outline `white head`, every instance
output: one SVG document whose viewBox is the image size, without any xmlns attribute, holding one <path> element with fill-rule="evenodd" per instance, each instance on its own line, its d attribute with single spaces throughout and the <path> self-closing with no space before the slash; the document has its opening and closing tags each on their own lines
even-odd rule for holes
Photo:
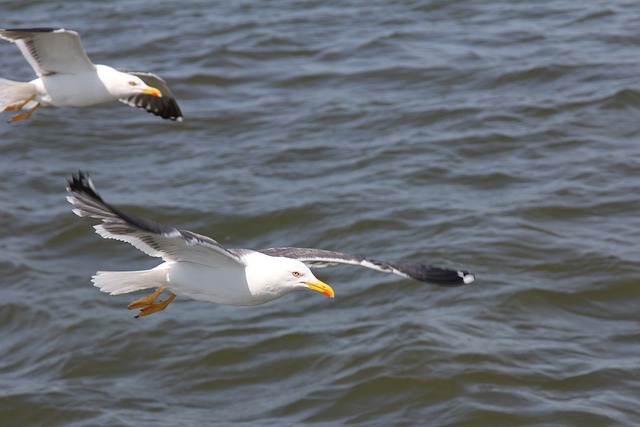
<svg viewBox="0 0 640 427">
<path fill-rule="evenodd" d="M 290 258 L 265 256 L 267 255 L 256 253 L 246 270 L 248 282 L 252 292 L 255 295 L 260 294 L 264 296 L 269 296 L 270 300 L 279 298 L 292 291 L 299 290 L 313 290 L 332 298 L 334 297 L 334 290 L 328 285 L 316 278 L 307 266 L 301 262 Z"/>
<path fill-rule="evenodd" d="M 119 71 L 113 68 L 106 66 L 97 66 L 96 67 L 100 78 L 108 92 L 115 97 L 122 98 L 137 94 L 144 94 L 158 97 L 162 97 L 161 91 L 154 87 L 149 86 L 140 78 L 134 75 Z"/>
</svg>

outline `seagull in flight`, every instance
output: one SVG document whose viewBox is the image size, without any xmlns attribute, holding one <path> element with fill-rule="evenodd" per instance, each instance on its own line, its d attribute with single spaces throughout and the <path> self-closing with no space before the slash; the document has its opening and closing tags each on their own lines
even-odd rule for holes
<svg viewBox="0 0 640 427">
<path fill-rule="evenodd" d="M 141 309 L 136 317 L 144 316 L 164 310 L 176 296 L 228 305 L 247 306 L 262 304 L 282 297 L 292 291 L 313 290 L 333 299 L 335 290 L 314 276 L 309 267 L 321 267 L 338 264 L 351 264 L 437 285 L 451 287 L 472 283 L 475 278 L 471 273 L 407 261 L 383 261 L 320 249 L 286 247 L 257 250 L 226 248 L 210 237 L 165 225 L 127 213 L 105 202 L 98 193 L 87 173 L 79 172 L 68 181 L 67 199 L 74 207 L 73 212 L 80 217 L 90 217 L 102 221 L 93 228 L 103 237 L 127 242 L 150 256 L 162 258 L 164 262 L 152 269 L 136 271 L 99 271 L 92 279 L 94 285 L 104 292 L 114 295 L 155 288 L 153 293 L 136 300 L 128 305 L 128 309 Z M 156 302 L 163 291 L 170 293 L 166 299 Z"/>
<path fill-rule="evenodd" d="M 78 33 L 67 29 L 45 28 L 31 28 L 27 29 L 0 29 L 0 38 L 16 44 L 38 77 L 28 82 L 21 82 L 0 78 L 0 112 L 26 110 L 17 113 L 9 119 L 9 123 L 29 118 L 39 106 L 68 107 L 85 107 L 117 100 L 133 107 L 138 107 L 166 119 L 182 121 L 182 114 L 174 97 L 163 79 L 152 73 L 137 71 L 118 70 L 106 65 L 93 64 L 85 52 Z"/>
</svg>

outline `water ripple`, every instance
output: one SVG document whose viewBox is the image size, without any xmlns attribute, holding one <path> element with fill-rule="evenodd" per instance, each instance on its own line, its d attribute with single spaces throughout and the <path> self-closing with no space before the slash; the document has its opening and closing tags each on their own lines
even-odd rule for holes
<svg viewBox="0 0 640 427">
<path fill-rule="evenodd" d="M 156 71 L 168 81 L 186 113 L 183 124 L 169 123 L 116 104 L 83 109 L 40 109 L 29 121 L 0 126 L 0 238 L 3 299 L 0 303 L 0 417 L 6 425 L 122 426 L 193 425 L 501 425 L 638 425 L 637 243 L 640 237 L 636 195 L 639 164 L 636 2 L 596 2 L 578 5 L 564 0 L 530 3 L 428 1 L 391 3 L 375 2 L 283 2 L 184 3 L 90 2 L 70 8 L 63 2 L 20 2 L 2 5 L 7 27 L 50 26 L 52 21 L 79 31 L 88 53 L 96 62 Z M 130 212 L 208 235 L 232 247 L 311 246 L 386 259 L 408 259 L 469 269 L 479 278 L 471 287 L 444 289 L 351 266 L 327 268 L 316 273 L 336 289 L 335 300 L 302 292 L 256 308 L 226 307 L 178 299 L 162 314 L 135 320 L 125 305 L 138 295 L 107 296 L 90 285 L 94 271 L 150 268 L 159 263 L 125 244 L 103 240 L 94 233 L 92 220 L 75 218 L 64 198 L 65 178 L 78 169 L 89 170 L 106 200 Z M 33 74 L 13 44 L 1 43 L 3 77 L 25 80 Z"/>
</svg>

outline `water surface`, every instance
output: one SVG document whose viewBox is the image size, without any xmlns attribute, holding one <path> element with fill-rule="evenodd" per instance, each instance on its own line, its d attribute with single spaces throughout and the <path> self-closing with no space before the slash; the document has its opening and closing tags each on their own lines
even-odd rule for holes
<svg viewBox="0 0 640 427">
<path fill-rule="evenodd" d="M 0 4 L 4 27 L 64 26 L 79 31 L 89 55 L 97 63 L 154 71 L 168 80 L 186 116 L 183 123 L 168 122 L 117 103 L 82 109 L 39 109 L 29 121 L 0 125 L 0 343 L 0 418 L 6 426 L 345 425 L 633 426 L 640 424 L 638 274 L 640 141 L 639 42 L 640 5 L 631 1 L 429 1 L 421 2 L 155 2 L 13 2 Z M 297 293 L 256 308 L 228 307 L 178 299 L 164 313 L 137 320 L 125 305 L 135 297 L 102 295 L 89 281 L 96 270 L 148 269 L 158 263 L 126 244 L 102 239 L 92 231 L 93 221 L 75 218 L 65 200 L 65 180 L 77 169 L 89 170 L 105 199 L 129 211 L 214 237 L 228 246 L 254 248 L 289 245 L 319 247 L 382 258 L 419 260 L 468 269 L 478 276 L 474 286 L 444 289 L 348 266 L 316 271 L 337 293 L 334 301 L 313 293 Z M 1 76 L 29 80 L 33 73 L 14 45 L 0 42 Z"/>
</svg>

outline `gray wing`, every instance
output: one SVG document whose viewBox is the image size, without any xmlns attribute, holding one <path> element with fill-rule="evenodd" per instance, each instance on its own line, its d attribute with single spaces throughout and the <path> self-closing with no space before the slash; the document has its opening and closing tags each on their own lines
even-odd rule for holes
<svg viewBox="0 0 640 427">
<path fill-rule="evenodd" d="M 64 29 L 46 28 L 31 28 L 27 29 L 0 29 L 0 38 L 13 42 L 18 46 L 24 56 L 39 77 L 58 73 L 63 74 L 75 74 L 95 70 L 95 66 L 88 57 L 81 43 L 80 37 L 77 32 Z"/>
<path fill-rule="evenodd" d="M 81 217 L 89 217 L 100 219 L 103 223 L 95 226 L 96 232 L 103 237 L 127 242 L 149 255 L 155 257 L 160 257 L 167 261 L 186 261 L 208 265 L 217 265 L 229 263 L 244 265 L 241 259 L 242 250 L 231 251 L 226 249 L 213 239 L 185 230 L 181 230 L 126 213 L 109 205 L 99 196 L 87 174 L 80 172 L 69 180 L 67 190 L 71 195 L 66 198 L 75 208 L 72 212 Z"/>
<path fill-rule="evenodd" d="M 124 98 L 118 100 L 130 106 L 144 109 L 149 112 L 165 119 L 169 119 L 177 121 L 183 121 L 182 113 L 173 95 L 165 81 L 158 76 L 152 73 L 138 71 L 124 70 L 119 70 L 134 75 L 140 78 L 149 86 L 157 88 L 162 93 L 162 97 L 158 97 L 142 94 L 137 94 Z"/>
<path fill-rule="evenodd" d="M 338 252 L 318 249 L 306 248 L 285 247 L 262 249 L 258 251 L 267 255 L 291 258 L 298 260 L 306 264 L 311 268 L 319 268 L 339 264 L 347 264 L 356 265 L 387 273 L 392 273 L 404 277 L 441 286 L 453 287 L 472 283 L 475 279 L 474 275 L 465 271 L 455 270 L 438 267 L 407 261 L 384 261 L 360 257 Z"/>
</svg>

